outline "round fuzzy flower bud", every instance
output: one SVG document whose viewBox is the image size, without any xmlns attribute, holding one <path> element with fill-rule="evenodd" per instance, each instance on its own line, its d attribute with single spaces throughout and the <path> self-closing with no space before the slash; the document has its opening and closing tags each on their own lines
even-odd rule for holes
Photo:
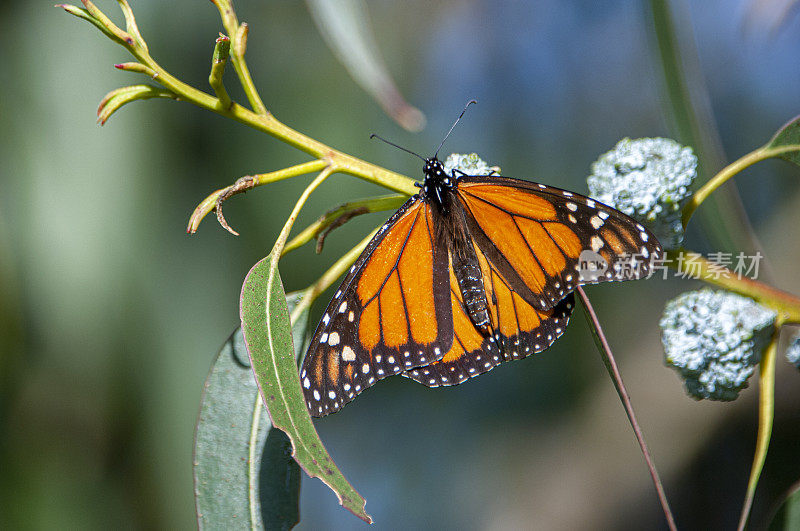
<svg viewBox="0 0 800 531">
<path fill-rule="evenodd" d="M 785 355 L 786 355 L 787 360 L 800 370 L 800 332 L 797 332 L 791 339 Z"/>
<path fill-rule="evenodd" d="M 486 175 L 492 173 L 492 171 L 498 172 L 499 168 L 491 167 L 479 157 L 476 153 L 466 154 L 459 154 L 453 153 L 447 157 L 443 164 L 444 168 L 447 173 L 451 173 L 455 169 L 460 171 L 468 175 Z"/>
<path fill-rule="evenodd" d="M 633 140 L 625 137 L 610 151 L 601 156 L 592 166 L 592 174 L 587 179 L 590 196 L 636 219 L 649 228 L 667 250 L 680 247 L 683 239 L 683 229 L 681 221 L 681 209 L 691 195 L 689 188 L 696 177 L 697 158 L 689 147 L 683 147 L 675 141 L 664 138 L 645 138 Z"/>
<path fill-rule="evenodd" d="M 676 370 L 684 381 L 687 392 L 694 398 L 727 401 L 734 400 L 740 391 L 747 386 L 747 382 L 761 358 L 761 354 L 772 336 L 776 313 L 748 298 L 729 292 L 705 289 L 698 291 L 687 292 L 668 302 L 660 323 L 666 364 Z"/>
</svg>

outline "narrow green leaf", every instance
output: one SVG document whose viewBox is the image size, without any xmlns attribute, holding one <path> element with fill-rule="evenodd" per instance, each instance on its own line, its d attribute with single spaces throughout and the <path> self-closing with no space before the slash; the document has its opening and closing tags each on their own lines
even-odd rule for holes
<svg viewBox="0 0 800 531">
<path fill-rule="evenodd" d="M 783 500 L 769 523 L 769 531 L 787 531 L 800 529 L 800 482 L 794 485 Z"/>
<path fill-rule="evenodd" d="M 326 451 L 315 429 L 307 410 L 301 387 L 294 354 L 289 315 L 283 288 L 277 268 L 271 266 L 271 255 L 255 265 L 248 274 L 243 285 L 240 303 L 240 312 L 243 333 L 259 387 L 274 426 L 286 432 L 294 449 L 293 456 L 310 477 L 318 477 L 335 492 L 341 504 L 355 515 L 368 523 L 372 522 L 371 517 L 364 511 L 365 501 L 346 480 Z"/>
<path fill-rule="evenodd" d="M 776 152 L 774 156 L 778 157 L 800 166 L 800 116 L 794 118 L 782 127 L 777 132 L 765 147 L 766 150 Z"/>
</svg>

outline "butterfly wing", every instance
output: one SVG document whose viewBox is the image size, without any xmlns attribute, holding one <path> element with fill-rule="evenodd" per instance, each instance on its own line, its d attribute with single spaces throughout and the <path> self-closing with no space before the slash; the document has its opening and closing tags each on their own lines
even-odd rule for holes
<svg viewBox="0 0 800 531">
<path fill-rule="evenodd" d="M 504 361 L 523 358 L 546 349 L 564 332 L 574 307 L 574 296 L 571 292 L 551 310 L 540 310 L 532 306 L 510 288 L 508 283 L 496 267 L 492 266 L 480 249 L 475 246 L 476 255 L 480 266 L 486 298 L 489 303 L 490 325 L 490 335 L 484 335 L 475 326 L 470 318 L 451 265 L 450 272 L 450 287 L 454 334 L 453 345 L 439 361 L 404 372 L 403 375 L 427 386 L 454 385 L 490 370 Z"/>
<path fill-rule="evenodd" d="M 452 346 L 453 334 L 446 247 L 436 243 L 432 209 L 426 203 L 415 196 L 402 206 L 379 231 L 353 266 L 329 304 L 314 334 L 300 371 L 301 380 L 308 409 L 315 416 L 323 416 L 337 411 L 362 391 L 380 379 L 440 359 Z"/>
<path fill-rule="evenodd" d="M 543 310 L 551 309 L 578 285 L 617 280 L 625 280 L 646 277 L 652 270 L 653 262 L 662 256 L 662 249 L 656 238 L 635 220 L 608 206 L 581 195 L 540 184 L 505 177 L 465 176 L 459 179 L 457 195 L 467 214 L 466 218 L 471 236 L 511 289 L 531 305 Z M 592 261 L 596 261 L 595 269 L 591 269 Z"/>
</svg>

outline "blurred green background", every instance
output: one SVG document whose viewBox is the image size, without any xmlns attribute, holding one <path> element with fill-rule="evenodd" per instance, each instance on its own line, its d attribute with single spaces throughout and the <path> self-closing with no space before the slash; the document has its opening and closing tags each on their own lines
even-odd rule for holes
<svg viewBox="0 0 800 531">
<path fill-rule="evenodd" d="M 190 212 L 207 194 L 247 174 L 270 171 L 308 160 L 305 155 L 236 123 L 185 104 L 162 100 L 133 103 L 100 128 L 93 121 L 98 100 L 110 89 L 147 80 L 112 68 L 130 57 L 91 26 L 42 1 L 0 3 L 0 509 L 0 529 L 194 528 L 191 468 L 192 438 L 203 381 L 213 356 L 238 323 L 238 293 L 245 274 L 266 253 L 308 176 L 258 189 L 227 203 L 227 219 L 243 235 L 235 239 L 208 218 L 193 237 L 184 232 Z M 370 14 L 380 49 L 403 94 L 427 114 L 428 126 L 420 135 L 401 131 L 350 78 L 320 37 L 303 2 L 238 1 L 239 17 L 250 24 L 248 62 L 268 108 L 283 122 L 341 150 L 410 176 L 421 177 L 419 160 L 367 138 L 372 131 L 426 155 L 433 150 L 468 98 L 479 100 L 450 139 L 445 151 L 476 152 L 508 174 L 585 192 L 590 163 L 624 136 L 673 136 L 646 2 L 572 0 L 369 3 Z M 316 422 L 322 437 L 341 469 L 364 496 L 378 528 L 499 529 L 633 529 L 665 527 L 644 462 L 580 314 L 576 314 L 567 334 L 542 356 L 507 364 L 456 388 L 429 389 L 400 377 L 384 381 L 338 414 Z M 673 279 L 590 287 L 682 529 L 732 528 L 739 517 L 755 441 L 756 391 L 750 388 L 735 403 L 697 403 L 686 397 L 675 374 L 663 366 L 657 322 L 666 299 L 697 284 Z M 677 5 L 681 40 L 696 40 L 700 69 L 729 161 L 764 143 L 781 124 L 800 112 L 800 20 L 789 12 L 779 23 L 775 2 L 711 0 Z M 789 292 L 799 293 L 800 170 L 781 162 L 766 162 L 737 178 L 747 212 L 769 260 L 769 282 Z M 213 40 L 222 28 L 214 5 L 198 0 L 132 3 L 152 56 L 171 72 L 205 91 Z M 779 360 L 775 432 L 752 518 L 763 523 L 775 499 L 799 477 L 800 389 L 797 371 Z M 288 255 L 282 269 L 287 291 L 304 287 L 387 215 L 356 219 L 330 236 L 320 257 L 310 247 Z M 303 479 L 300 528 L 354 528 L 361 525 L 318 480 Z M 337 176 L 311 198 L 299 227 L 339 202 L 383 191 L 347 176 Z M 120 22 L 115 1 L 98 4 Z M 242 101 L 231 76 L 227 88 Z"/>
</svg>

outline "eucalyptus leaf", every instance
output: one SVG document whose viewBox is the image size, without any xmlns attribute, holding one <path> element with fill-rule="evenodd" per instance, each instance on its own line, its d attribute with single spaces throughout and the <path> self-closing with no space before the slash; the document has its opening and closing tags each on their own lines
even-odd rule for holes
<svg viewBox="0 0 800 531">
<path fill-rule="evenodd" d="M 364 511 L 365 501 L 346 480 L 326 451 L 317 433 L 307 410 L 301 387 L 294 353 L 292 333 L 286 298 L 277 267 L 277 261 L 268 256 L 253 267 L 244 281 L 240 302 L 240 313 L 244 338 L 260 390 L 274 426 L 286 432 L 293 446 L 293 456 L 310 477 L 318 477 L 335 492 L 341 504 L 355 515 L 368 523 L 372 522 L 371 517 Z"/>
<path fill-rule="evenodd" d="M 794 118 L 782 127 L 777 132 L 764 148 L 769 151 L 776 151 L 776 156 L 800 166 L 800 116 Z"/>
<path fill-rule="evenodd" d="M 211 529 L 233 527 L 267 529 L 290 529 L 299 522 L 300 467 L 291 457 L 291 443 L 282 431 L 272 429 L 266 410 L 261 405 L 260 398 L 240 327 L 230 337 L 218 354 L 206 381 L 196 432 L 194 465 L 195 491 L 199 527 Z M 302 347 L 308 326 L 307 309 L 292 327 L 296 343 Z M 250 468 L 250 443 L 255 431 L 258 462 Z M 297 293 L 287 294 L 288 307 L 294 308 L 303 294 Z"/>
<path fill-rule="evenodd" d="M 392 78 L 381 56 L 372 30 L 367 11 L 367 3 L 363 0 L 341 0 L 334 2 L 326 0 L 306 0 L 313 19 L 327 44 L 355 81 L 378 102 L 387 114 L 406 130 L 417 132 L 424 128 L 426 120 L 424 115 L 420 110 L 406 102 Z"/>
<path fill-rule="evenodd" d="M 199 529 L 236 528 L 263 528 L 259 515 L 260 509 L 252 506 L 249 488 L 251 473 L 249 463 L 251 434 L 255 427 L 258 449 L 263 445 L 270 427 L 269 420 L 262 407 L 258 417 L 254 418 L 254 405 L 258 396 L 258 390 L 250 367 L 241 330 L 237 329 L 224 345 L 217 356 L 205 383 L 200 412 L 196 428 L 193 467 L 195 499 Z"/>
<path fill-rule="evenodd" d="M 800 482 L 794 485 L 783 500 L 769 523 L 769 531 L 787 531 L 800 529 Z"/>
</svg>

